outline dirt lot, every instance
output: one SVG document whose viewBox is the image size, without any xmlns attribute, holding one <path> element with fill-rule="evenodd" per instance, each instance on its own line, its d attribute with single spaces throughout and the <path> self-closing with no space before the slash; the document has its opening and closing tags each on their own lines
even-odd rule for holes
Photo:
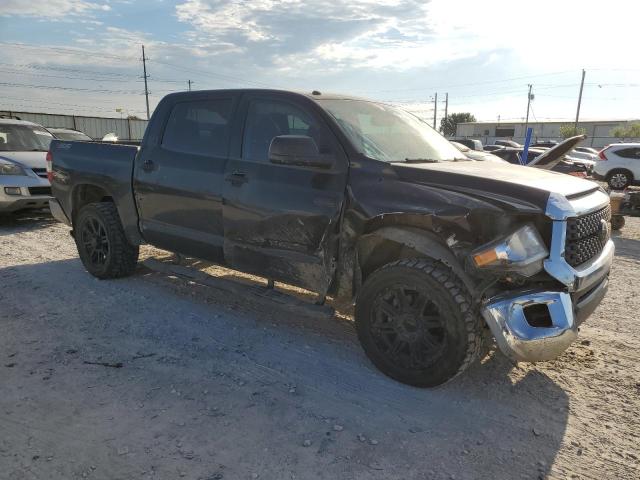
<svg viewBox="0 0 640 480">
<path fill-rule="evenodd" d="M 377 372 L 360 351 L 347 310 L 335 315 L 302 311 L 255 294 L 256 286 L 239 295 L 140 266 L 135 277 L 114 281 L 98 281 L 83 271 L 67 229 L 45 216 L 32 215 L 0 222 L 0 479 L 313 479 L 395 479 L 640 478 L 640 280 L 640 221 L 631 219 L 616 240 L 617 254 L 609 296 L 583 328 L 581 340 L 554 363 L 512 366 L 496 351 L 454 381 L 434 390 L 413 389 L 391 381 Z M 209 269 L 215 274 L 241 282 L 228 271 Z M 144 256 L 165 254 L 145 248 Z"/>
</svg>

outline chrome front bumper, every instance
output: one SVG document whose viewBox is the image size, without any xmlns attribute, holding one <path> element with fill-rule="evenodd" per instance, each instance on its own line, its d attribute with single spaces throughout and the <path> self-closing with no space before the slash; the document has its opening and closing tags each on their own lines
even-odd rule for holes
<svg viewBox="0 0 640 480">
<path fill-rule="evenodd" d="M 608 196 L 598 191 L 586 197 L 591 208 L 583 207 L 587 202 L 583 199 L 572 202 L 551 197 L 547 215 L 553 219 L 552 243 L 549 258 L 544 263 L 545 272 L 565 286 L 561 291 L 524 290 L 496 296 L 487 300 L 482 309 L 482 314 L 491 330 L 501 351 L 509 358 L 517 362 L 531 362 L 551 360 L 560 355 L 577 337 L 578 327 L 593 311 L 604 297 L 608 288 L 608 278 L 614 255 L 615 247 L 612 240 L 608 240 L 600 254 L 588 262 L 575 268 L 564 260 L 564 249 L 566 234 L 566 218 L 602 208 L 608 201 Z"/>
<path fill-rule="evenodd" d="M 515 361 L 533 362 L 553 359 L 562 353 L 577 337 L 577 325 L 575 321 L 571 299 L 569 293 L 544 291 L 528 291 L 513 296 L 495 297 L 485 307 L 482 313 L 493 334 L 500 349 L 507 357 Z M 547 308 L 549 316 L 549 326 L 540 327 L 532 326 L 527 319 L 525 310 L 540 304 Z"/>
</svg>

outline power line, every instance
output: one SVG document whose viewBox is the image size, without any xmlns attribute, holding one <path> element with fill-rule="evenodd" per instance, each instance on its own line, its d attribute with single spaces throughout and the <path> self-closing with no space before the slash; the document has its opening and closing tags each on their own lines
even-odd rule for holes
<svg viewBox="0 0 640 480">
<path fill-rule="evenodd" d="M 140 77 L 131 76 L 132 80 L 127 80 L 119 78 L 103 78 L 85 77 L 62 75 L 54 75 L 9 69 L 2 69 L 3 73 L 7 73 L 40 77 L 46 77 L 67 79 L 76 80 L 85 80 L 101 82 L 109 82 L 126 83 L 137 82 Z M 160 83 L 183 84 L 184 80 L 171 80 L 152 77 L 154 81 Z M 92 73 L 88 71 L 76 70 L 77 72 Z M 8 65 L 6 64 L 0 63 L 0 65 Z M 58 71 L 58 69 L 53 69 L 54 71 Z"/>
<path fill-rule="evenodd" d="M 68 87 L 56 86 L 40 85 L 28 84 L 9 82 L 0 82 L 0 85 L 12 87 L 37 88 L 44 89 L 51 89 L 69 91 L 80 91 L 98 93 L 126 94 L 137 95 L 142 93 L 138 91 L 117 90 L 103 89 L 92 89 L 77 87 Z"/>
<path fill-rule="evenodd" d="M 371 93 L 399 92 L 402 91 L 420 91 L 438 89 L 451 88 L 467 86 L 472 86 L 497 83 L 503 83 L 518 80 L 520 80 L 565 74 L 575 72 L 572 70 L 566 70 L 568 71 L 554 72 L 544 74 L 530 75 L 525 76 L 508 78 L 499 80 L 492 80 L 486 81 L 455 84 L 449 84 L 445 86 L 433 86 L 417 88 L 405 89 L 374 90 L 362 90 L 362 92 Z"/>
<path fill-rule="evenodd" d="M 82 50 L 55 46 L 33 45 L 14 42 L 0 42 L 0 45 L 6 45 L 14 48 L 39 49 L 52 50 L 58 53 L 65 53 L 73 55 L 88 57 L 95 57 L 95 52 L 84 51 Z M 122 60 L 137 61 L 137 57 L 129 57 L 102 53 L 99 55 L 103 58 Z"/>
</svg>

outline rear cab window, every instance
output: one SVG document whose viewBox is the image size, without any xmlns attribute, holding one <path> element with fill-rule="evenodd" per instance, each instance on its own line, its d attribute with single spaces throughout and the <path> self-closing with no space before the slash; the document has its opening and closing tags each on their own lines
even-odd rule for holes
<svg viewBox="0 0 640 480">
<path fill-rule="evenodd" d="M 231 97 L 217 99 L 185 101 L 176 103 L 173 107 L 164 130 L 161 145 L 164 149 L 185 153 L 207 156 L 222 157 L 227 155 L 229 143 L 234 101 Z"/>
</svg>

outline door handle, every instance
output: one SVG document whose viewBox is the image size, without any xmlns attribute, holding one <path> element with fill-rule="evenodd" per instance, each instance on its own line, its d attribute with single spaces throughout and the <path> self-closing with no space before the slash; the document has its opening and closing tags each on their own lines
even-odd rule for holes
<svg viewBox="0 0 640 480">
<path fill-rule="evenodd" d="M 225 177 L 225 180 L 230 182 L 234 185 L 239 185 L 248 181 L 247 174 L 246 172 L 238 171 L 234 171 Z"/>
<path fill-rule="evenodd" d="M 142 169 L 147 172 L 149 172 L 153 170 L 155 165 L 153 161 L 148 159 L 145 159 L 142 165 Z"/>
</svg>

